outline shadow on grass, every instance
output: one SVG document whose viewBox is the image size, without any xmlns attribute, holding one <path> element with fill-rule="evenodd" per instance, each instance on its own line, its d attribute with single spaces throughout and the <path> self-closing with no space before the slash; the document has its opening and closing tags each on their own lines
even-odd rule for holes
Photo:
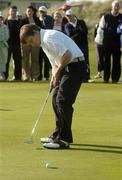
<svg viewBox="0 0 122 180">
<path fill-rule="evenodd" d="M 122 147 L 118 146 L 112 146 L 106 145 L 102 145 L 88 144 L 72 144 L 70 150 L 76 150 L 87 151 L 100 152 L 109 153 L 122 154 Z M 74 147 L 77 146 L 79 147 Z"/>
<path fill-rule="evenodd" d="M 44 150 L 44 148 L 39 148 L 41 147 L 37 148 L 35 149 L 37 150 Z"/>
<path fill-rule="evenodd" d="M 43 148 L 38 147 L 40 148 L 36 148 L 36 150 L 50 150 L 48 151 L 53 150 L 53 151 L 56 150 L 54 151 L 59 150 L 57 151 L 62 150 L 66 150 L 64 151 L 69 150 L 78 151 L 76 150 L 81 151 L 85 151 L 98 152 L 107 153 L 122 154 L 122 147 L 118 146 L 101 145 L 89 144 L 71 144 L 70 148 L 68 149 L 46 149 L 42 147 Z"/>
<path fill-rule="evenodd" d="M 14 111 L 11 109 L 6 109 L 0 108 L 0 111 Z"/>
</svg>

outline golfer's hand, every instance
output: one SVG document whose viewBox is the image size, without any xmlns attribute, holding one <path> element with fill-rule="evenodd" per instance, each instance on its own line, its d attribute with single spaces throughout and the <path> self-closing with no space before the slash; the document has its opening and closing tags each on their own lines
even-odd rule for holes
<svg viewBox="0 0 122 180">
<path fill-rule="evenodd" d="M 51 87 L 54 88 L 56 87 L 60 79 L 60 72 L 58 68 L 59 67 L 56 67 L 52 69 L 52 76 L 50 84 Z"/>
<path fill-rule="evenodd" d="M 56 76 L 52 76 L 50 84 L 51 87 L 54 88 L 58 85 L 60 79 L 60 75 L 55 74 L 57 75 Z"/>
<path fill-rule="evenodd" d="M 53 88 L 55 88 L 57 85 L 58 81 L 52 76 L 50 83 L 50 87 Z"/>
</svg>

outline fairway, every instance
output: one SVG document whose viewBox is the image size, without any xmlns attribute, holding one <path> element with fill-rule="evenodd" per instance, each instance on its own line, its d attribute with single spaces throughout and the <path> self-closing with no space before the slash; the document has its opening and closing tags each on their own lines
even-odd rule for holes
<svg viewBox="0 0 122 180">
<path fill-rule="evenodd" d="M 28 145 L 23 142 L 30 137 L 30 134 L 36 118 L 41 107 L 49 90 L 49 84 L 44 82 L 38 83 L 11 83 L 0 83 L 0 179 L 3 180 L 122 180 L 122 84 L 105 84 L 101 83 L 83 84 L 78 95 L 77 102 L 76 100 L 72 127 L 74 138 L 74 142 L 69 150 L 48 150 L 43 148 L 39 141 L 39 138 L 49 136 L 54 127 L 54 116 L 51 105 L 51 96 L 49 99 L 42 115 L 34 137 L 34 144 Z M 51 163 L 54 168 L 50 169 L 46 167 L 46 163 Z"/>
</svg>

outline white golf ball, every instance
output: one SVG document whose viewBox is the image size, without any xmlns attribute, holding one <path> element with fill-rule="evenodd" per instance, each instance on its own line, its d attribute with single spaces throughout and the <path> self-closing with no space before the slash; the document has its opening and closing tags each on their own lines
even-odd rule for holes
<svg viewBox="0 0 122 180">
<path fill-rule="evenodd" d="M 52 166 L 50 163 L 46 163 L 46 168 L 51 168 Z"/>
</svg>

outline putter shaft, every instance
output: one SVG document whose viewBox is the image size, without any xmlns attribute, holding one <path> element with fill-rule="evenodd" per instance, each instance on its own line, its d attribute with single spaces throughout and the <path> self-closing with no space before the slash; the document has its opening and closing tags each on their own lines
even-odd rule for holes
<svg viewBox="0 0 122 180">
<path fill-rule="evenodd" d="M 37 126 L 40 119 L 40 117 L 44 109 L 49 97 L 52 90 L 52 87 L 49 91 L 47 96 L 41 109 L 39 112 L 38 116 L 35 123 L 33 128 L 32 129 L 31 134 L 31 138 L 35 132 L 35 130 Z"/>
</svg>

